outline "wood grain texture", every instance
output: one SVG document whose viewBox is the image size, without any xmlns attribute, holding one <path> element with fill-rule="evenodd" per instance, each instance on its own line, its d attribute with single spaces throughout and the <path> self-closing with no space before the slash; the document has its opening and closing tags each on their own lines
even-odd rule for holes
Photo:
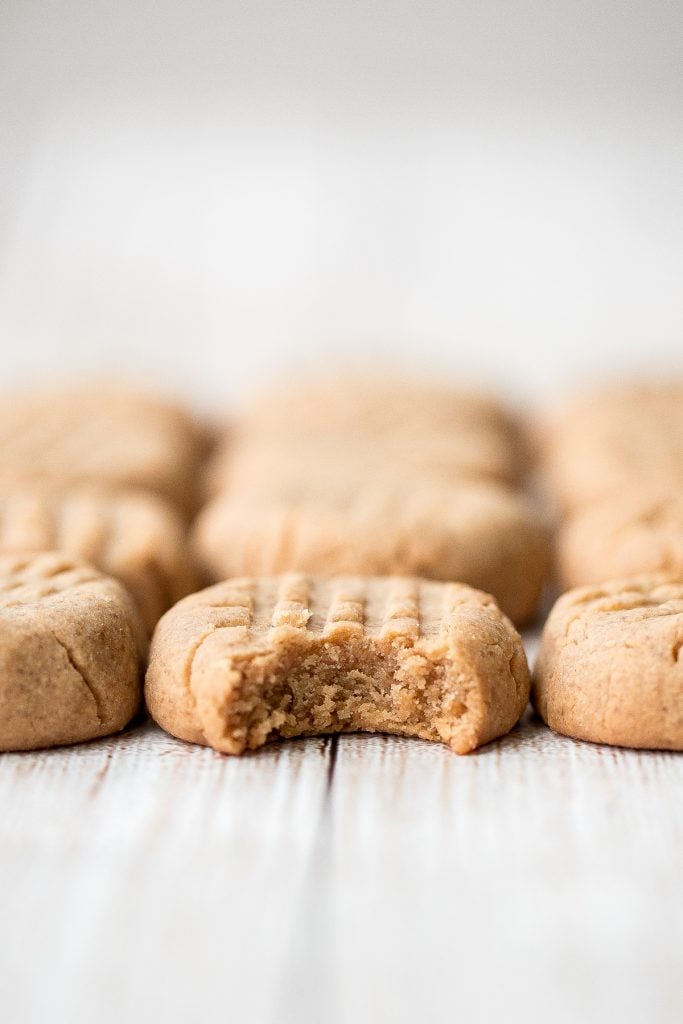
<svg viewBox="0 0 683 1024">
<path fill-rule="evenodd" d="M 289 742 L 237 760 L 177 741 L 146 722 L 117 739 L 37 754 L 6 754 L 0 760 L 0 895 L 1 914 L 0 999 L 4 1020 L 14 1022 L 233 1019 L 252 1023 L 495 1020 L 669 1022 L 679 1021 L 683 995 L 683 759 L 675 754 L 630 752 L 583 744 L 556 736 L 530 716 L 509 737 L 465 758 L 425 742 L 373 735 Z"/>
</svg>

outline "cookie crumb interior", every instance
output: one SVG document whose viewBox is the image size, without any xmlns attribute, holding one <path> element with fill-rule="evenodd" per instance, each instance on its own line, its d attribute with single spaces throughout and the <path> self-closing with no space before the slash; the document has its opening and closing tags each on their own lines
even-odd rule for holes
<svg viewBox="0 0 683 1024">
<path fill-rule="evenodd" d="M 473 684 L 467 673 L 443 660 L 436 660 L 410 646 L 360 638 L 340 644 L 321 641 L 292 649 L 279 656 L 234 657 L 224 680 L 224 696 L 219 714 L 222 719 L 222 739 L 230 753 L 257 748 L 269 740 L 319 734 L 362 731 L 391 733 L 444 742 L 459 750 L 463 745 L 462 722 L 468 711 L 468 694 Z"/>
</svg>

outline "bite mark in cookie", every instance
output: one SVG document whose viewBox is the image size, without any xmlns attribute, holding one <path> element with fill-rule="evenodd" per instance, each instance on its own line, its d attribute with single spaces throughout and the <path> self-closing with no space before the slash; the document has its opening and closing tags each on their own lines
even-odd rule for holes
<svg viewBox="0 0 683 1024">
<path fill-rule="evenodd" d="M 238 755 L 273 739 L 351 731 L 386 732 L 443 742 L 463 754 L 511 729 L 525 709 L 529 687 L 528 668 L 519 636 L 489 596 L 462 585 L 430 582 L 408 578 L 338 578 L 326 581 L 299 573 L 285 576 L 233 579 L 185 599 L 163 617 L 153 639 L 145 690 L 149 709 L 159 724 L 174 735 Z"/>
</svg>

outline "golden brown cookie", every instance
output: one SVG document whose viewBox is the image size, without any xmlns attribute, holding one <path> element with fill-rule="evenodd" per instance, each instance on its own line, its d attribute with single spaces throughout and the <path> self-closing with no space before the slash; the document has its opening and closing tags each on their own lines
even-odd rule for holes
<svg viewBox="0 0 683 1024">
<path fill-rule="evenodd" d="M 630 386 L 597 392 L 576 400 L 548 433 L 545 442 L 544 458 L 550 489 L 563 508 L 574 509 L 611 497 L 620 497 L 633 488 L 683 488 L 683 383 L 670 385 Z"/>
<path fill-rule="evenodd" d="M 326 581 L 298 574 L 290 576 L 232 579 L 184 599 L 162 618 L 153 638 L 145 690 L 150 713 L 163 728 L 182 739 L 209 745 L 224 753 L 240 754 L 273 739 L 351 731 L 387 732 L 447 743 L 456 753 L 466 753 L 513 728 L 528 700 L 529 676 L 521 639 L 490 597 L 458 584 L 433 583 L 409 578 L 342 578 Z"/>
<path fill-rule="evenodd" d="M 573 590 L 559 598 L 546 624 L 534 676 L 533 702 L 550 728 L 578 739 L 637 748 L 683 750 L 683 582 L 672 582 L 660 576 L 644 576 Z"/>
<path fill-rule="evenodd" d="M 493 594 L 504 612 L 516 623 L 526 622 L 534 615 L 550 562 L 550 542 L 547 527 L 534 505 L 520 495 L 496 485 L 470 482 L 456 487 L 425 487 L 415 490 L 369 485 L 341 500 L 312 499 L 295 502 L 257 500 L 227 495 L 212 502 L 199 515 L 194 534 L 198 555 L 214 580 L 237 575 L 275 574 L 292 570 L 312 573 L 327 577 L 338 575 L 415 575 L 444 580 L 457 580 Z"/>
<path fill-rule="evenodd" d="M 176 406 L 154 398 L 120 392 L 85 390 L 5 397 L 0 409 L 0 483 L 3 487 L 16 482 L 48 484 L 59 486 L 77 483 L 122 485 L 146 489 L 170 499 L 185 511 L 191 511 L 197 503 L 196 487 L 200 456 L 203 452 L 204 436 L 192 419 Z"/>
<path fill-rule="evenodd" d="M 560 529 L 557 544 L 558 573 L 564 589 L 637 574 L 663 573 L 673 578 L 683 579 L 683 492 L 667 493 L 660 490 L 636 489 L 576 511 Z"/>
<path fill-rule="evenodd" d="M 78 487 L 55 490 L 31 486 L 16 486 L 5 490 L 0 487 L 0 551 L 31 551 L 58 550 L 78 560 L 87 562 L 124 583 L 136 601 L 144 623 L 150 635 L 160 617 L 167 608 L 199 586 L 198 573 L 189 549 L 185 524 L 173 506 L 155 495 L 139 491 Z"/>
<path fill-rule="evenodd" d="M 146 637 L 132 600 L 120 583 L 59 553 L 46 553 L 33 556 L 0 555 L 0 750 L 26 750 L 77 742 L 111 734 L 123 728 L 137 711 L 141 697 L 141 667 Z"/>
</svg>

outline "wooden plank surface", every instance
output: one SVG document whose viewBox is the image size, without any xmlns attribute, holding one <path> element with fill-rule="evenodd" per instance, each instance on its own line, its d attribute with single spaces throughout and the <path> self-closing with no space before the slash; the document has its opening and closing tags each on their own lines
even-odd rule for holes
<svg viewBox="0 0 683 1024">
<path fill-rule="evenodd" d="M 680 1022 L 683 1003 L 683 757 L 667 753 L 638 753 L 582 744 L 555 736 L 530 715 L 510 736 L 464 759 L 430 743 L 375 735 L 289 742 L 237 760 L 177 741 L 145 722 L 120 738 L 36 754 L 5 754 L 0 759 L 0 1003 L 3 1020 L 13 1022 L 232 1019 L 249 1022 L 474 1021 L 509 1020 Z"/>
</svg>

